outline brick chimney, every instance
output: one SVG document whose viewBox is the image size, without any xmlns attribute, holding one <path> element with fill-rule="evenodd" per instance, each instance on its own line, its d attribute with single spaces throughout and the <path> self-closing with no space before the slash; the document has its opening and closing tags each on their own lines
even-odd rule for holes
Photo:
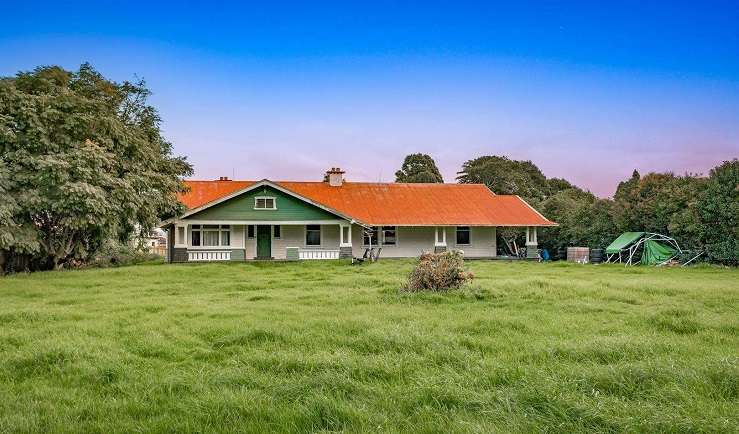
<svg viewBox="0 0 739 434">
<path fill-rule="evenodd" d="M 326 172 L 328 179 L 329 185 L 333 187 L 340 187 L 343 183 L 343 177 L 344 171 L 337 167 L 333 167 Z"/>
<path fill-rule="evenodd" d="M 232 181 L 226 176 L 222 176 L 217 180 L 222 181 Z"/>
</svg>

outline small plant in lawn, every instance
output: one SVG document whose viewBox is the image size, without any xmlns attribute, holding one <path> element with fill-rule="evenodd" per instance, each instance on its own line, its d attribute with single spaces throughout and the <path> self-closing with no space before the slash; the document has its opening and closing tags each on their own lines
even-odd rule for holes
<svg viewBox="0 0 739 434">
<path fill-rule="evenodd" d="M 426 253 L 422 254 L 418 263 L 410 274 L 407 282 L 403 289 L 410 292 L 427 291 L 441 292 L 458 288 L 467 281 L 474 277 L 472 273 L 465 270 L 462 251 L 448 251 L 441 253 Z"/>
</svg>

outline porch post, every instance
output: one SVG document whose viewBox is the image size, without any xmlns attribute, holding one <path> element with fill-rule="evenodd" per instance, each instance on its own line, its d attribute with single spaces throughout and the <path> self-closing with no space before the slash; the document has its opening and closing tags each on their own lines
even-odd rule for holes
<svg viewBox="0 0 739 434">
<path fill-rule="evenodd" d="M 435 237 L 434 252 L 437 253 L 443 252 L 447 250 L 446 235 L 446 227 L 435 227 Z"/>
<path fill-rule="evenodd" d="M 188 262 L 188 251 L 187 253 L 189 225 L 184 222 L 178 221 L 173 226 L 174 236 L 172 237 L 174 245 L 171 250 L 170 262 Z"/>
<path fill-rule="evenodd" d="M 347 259 L 353 257 L 352 246 L 352 227 L 350 223 L 341 223 L 339 226 L 340 235 L 339 256 L 342 259 Z"/>
<path fill-rule="evenodd" d="M 538 246 L 537 235 L 537 227 L 529 226 L 526 230 L 526 254 L 527 258 L 538 258 L 538 254 L 537 250 Z"/>
</svg>

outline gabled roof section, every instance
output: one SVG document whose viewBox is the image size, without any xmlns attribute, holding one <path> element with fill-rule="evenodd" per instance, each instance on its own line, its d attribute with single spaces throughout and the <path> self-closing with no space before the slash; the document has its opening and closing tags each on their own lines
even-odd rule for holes
<svg viewBox="0 0 739 434">
<path fill-rule="evenodd" d="M 192 190 L 179 199 L 193 211 L 198 211 L 261 185 L 272 185 L 347 219 L 374 226 L 386 225 L 405 226 L 454 226 L 459 225 L 482 226 L 557 226 L 554 222 L 548 220 L 516 195 L 495 195 L 483 184 L 426 184 L 345 182 L 340 186 L 331 186 L 325 182 L 304 182 L 284 181 L 272 182 L 265 180 L 259 182 L 251 181 L 185 181 Z"/>
<path fill-rule="evenodd" d="M 189 181 L 184 181 L 190 188 L 190 192 L 180 196 L 180 200 L 189 208 L 180 218 L 184 218 L 200 212 L 215 205 L 219 204 L 251 191 L 265 186 L 271 187 L 288 195 L 292 196 L 343 219 L 361 224 L 363 222 L 357 221 L 352 217 L 321 203 L 316 202 L 309 197 L 305 197 L 278 184 L 265 179 L 257 182 L 247 181 L 197 181 L 193 184 Z M 236 186 L 226 185 L 210 185 L 207 183 L 228 184 L 236 184 Z M 199 204 L 197 203 L 204 200 L 209 201 Z M 194 194 L 194 198 L 187 196 Z"/>
</svg>

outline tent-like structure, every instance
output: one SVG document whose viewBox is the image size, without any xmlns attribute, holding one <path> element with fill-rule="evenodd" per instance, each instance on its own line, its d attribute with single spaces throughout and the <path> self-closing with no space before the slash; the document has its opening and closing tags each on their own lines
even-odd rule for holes
<svg viewBox="0 0 739 434">
<path fill-rule="evenodd" d="M 644 265 L 655 265 L 660 266 L 675 258 L 683 252 L 676 240 L 665 235 L 646 232 L 625 232 L 615 239 L 606 249 L 606 263 L 624 263 L 627 265 L 632 265 L 639 262 Z M 641 253 L 641 259 L 639 260 L 639 253 Z"/>
</svg>

